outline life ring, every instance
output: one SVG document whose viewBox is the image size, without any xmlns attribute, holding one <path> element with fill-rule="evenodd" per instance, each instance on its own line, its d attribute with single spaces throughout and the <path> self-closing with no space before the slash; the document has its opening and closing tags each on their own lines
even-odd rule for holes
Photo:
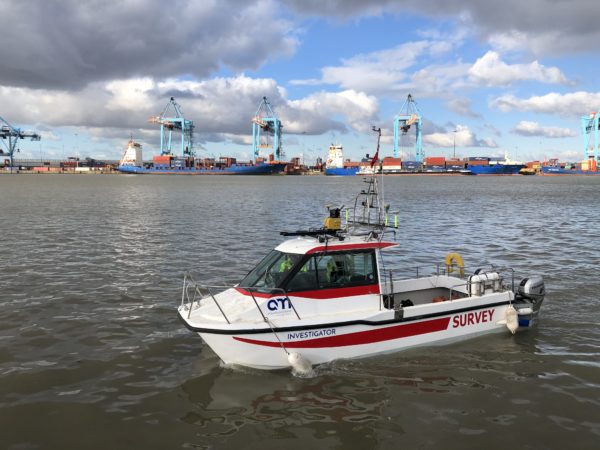
<svg viewBox="0 0 600 450">
<path fill-rule="evenodd" d="M 448 253 L 445 258 L 445 262 L 447 274 L 451 274 L 454 270 L 454 266 L 458 267 L 459 276 L 464 277 L 464 266 L 465 268 L 464 262 L 460 254 L 456 253 Z"/>
</svg>

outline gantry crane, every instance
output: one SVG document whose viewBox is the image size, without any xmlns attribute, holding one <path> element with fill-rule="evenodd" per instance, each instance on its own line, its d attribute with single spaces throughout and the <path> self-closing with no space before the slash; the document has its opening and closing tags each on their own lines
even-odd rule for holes
<svg viewBox="0 0 600 450">
<path fill-rule="evenodd" d="M 179 104 L 175 100 L 172 96 L 169 102 L 160 115 L 151 117 L 148 122 L 160 124 L 161 150 L 161 155 L 172 155 L 172 136 L 174 131 L 179 131 L 181 134 L 181 155 L 194 155 L 193 148 L 193 136 L 194 126 L 193 121 L 184 118 Z"/>
<path fill-rule="evenodd" d="M 253 148 L 254 158 L 256 159 L 259 155 L 259 148 L 273 148 L 274 158 L 280 161 L 284 156 L 282 150 L 282 126 L 281 122 L 274 112 L 267 98 L 263 97 L 262 101 L 259 106 L 252 120 Z M 272 143 L 269 145 L 269 137 L 272 137 Z M 261 134 L 265 135 L 261 142 Z"/>
<path fill-rule="evenodd" d="M 581 122 L 584 139 L 584 158 L 588 159 L 591 158 L 598 162 L 599 150 L 599 137 L 598 133 L 600 127 L 599 123 L 600 111 L 581 117 Z M 592 133 L 594 134 L 593 148 L 590 148 L 590 144 Z"/>
<path fill-rule="evenodd" d="M 14 164 L 14 153 L 19 150 L 16 149 L 17 141 L 21 139 L 29 138 L 33 141 L 37 141 L 41 140 L 41 135 L 34 131 L 30 130 L 23 131 L 19 128 L 14 127 L 7 121 L 0 116 L 0 138 L 2 138 L 4 146 L 7 150 L 6 156 L 9 156 L 11 171 Z M 0 149 L 0 154 L 4 154 L 4 150 Z M 6 143 L 6 139 L 8 139 L 8 143 Z"/>
<path fill-rule="evenodd" d="M 409 94 L 406 100 L 403 104 L 398 115 L 395 116 L 394 121 L 394 157 L 399 158 L 399 140 L 400 134 L 405 135 L 407 134 L 411 126 L 414 125 L 416 133 L 415 152 L 415 160 L 420 163 L 423 161 L 424 154 L 422 148 L 422 116 L 418 107 L 411 94 Z"/>
</svg>

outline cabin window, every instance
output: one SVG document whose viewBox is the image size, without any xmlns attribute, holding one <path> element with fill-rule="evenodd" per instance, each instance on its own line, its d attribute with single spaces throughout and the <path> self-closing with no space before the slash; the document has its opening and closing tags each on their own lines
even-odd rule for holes
<svg viewBox="0 0 600 450">
<path fill-rule="evenodd" d="M 283 253 L 279 251 L 273 250 L 239 283 L 239 287 L 250 287 L 271 289 L 279 287 L 284 280 L 288 277 L 292 270 L 302 259 L 302 255 Z"/>
<path fill-rule="evenodd" d="M 285 288 L 289 292 L 298 291 L 369 285 L 377 283 L 375 256 L 374 251 L 338 252 L 311 256 L 292 277 Z"/>
</svg>

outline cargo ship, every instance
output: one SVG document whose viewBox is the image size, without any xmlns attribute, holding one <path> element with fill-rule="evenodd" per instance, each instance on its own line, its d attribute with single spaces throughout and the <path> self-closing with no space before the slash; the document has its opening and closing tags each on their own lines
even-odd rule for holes
<svg viewBox="0 0 600 450">
<path fill-rule="evenodd" d="M 359 170 L 359 163 L 353 162 L 349 160 L 344 160 L 342 144 L 331 144 L 329 148 L 328 158 L 325 167 L 325 175 L 330 176 L 355 176 Z"/>
<path fill-rule="evenodd" d="M 153 156 L 152 163 L 143 163 L 141 144 L 130 139 L 123 155 L 117 168 L 119 172 L 131 174 L 155 174 L 178 175 L 264 175 L 279 174 L 283 172 L 287 164 L 283 162 L 275 161 L 271 157 L 269 161 L 259 158 L 254 162 L 248 162 L 240 163 L 234 158 L 229 157 L 197 159 L 190 155 L 181 157 L 170 155 Z"/>
<path fill-rule="evenodd" d="M 540 175 L 572 175 L 595 176 L 600 175 L 600 168 L 596 160 L 592 156 L 588 159 L 584 160 L 580 163 L 568 164 L 570 163 L 561 163 L 556 159 L 552 159 L 548 162 L 542 165 L 540 169 Z"/>
<path fill-rule="evenodd" d="M 505 154 L 504 159 L 485 157 L 469 157 L 466 169 L 471 171 L 474 175 L 518 175 L 521 170 L 527 167 L 523 162 L 510 160 L 507 154 Z"/>
<path fill-rule="evenodd" d="M 430 175 L 472 175 L 473 173 L 469 170 L 465 169 L 466 163 L 458 158 L 445 159 L 445 157 L 427 157 L 424 162 L 410 161 L 402 161 L 401 158 L 389 157 L 385 157 L 372 166 L 370 160 L 367 154 L 367 158 L 360 163 L 360 169 L 357 175 L 369 175 L 375 173 L 381 173 L 384 175 L 413 175 L 417 174 Z"/>
</svg>

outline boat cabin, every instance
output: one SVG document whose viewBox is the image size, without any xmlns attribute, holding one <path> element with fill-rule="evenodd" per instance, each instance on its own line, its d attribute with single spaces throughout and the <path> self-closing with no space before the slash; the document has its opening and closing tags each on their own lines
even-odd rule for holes
<svg viewBox="0 0 600 450">
<path fill-rule="evenodd" d="M 252 288 L 258 291 L 282 290 L 290 294 L 311 291 L 367 286 L 379 287 L 377 256 L 377 249 L 398 245 L 394 243 L 374 241 L 366 242 L 362 239 L 351 238 L 342 241 L 337 239 L 323 242 L 313 238 L 297 238 L 283 243 L 271 252 L 239 283 L 239 288 Z M 379 292 L 378 287 L 373 293 Z"/>
</svg>

